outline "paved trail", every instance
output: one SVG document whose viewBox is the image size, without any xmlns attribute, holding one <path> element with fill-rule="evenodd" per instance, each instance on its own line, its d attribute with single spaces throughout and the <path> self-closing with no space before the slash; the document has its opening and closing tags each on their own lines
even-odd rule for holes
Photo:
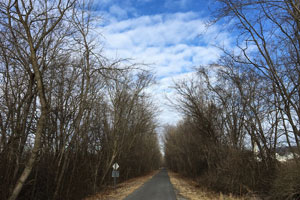
<svg viewBox="0 0 300 200">
<path fill-rule="evenodd" d="M 176 200 L 176 196 L 173 187 L 171 183 L 166 169 L 163 169 L 151 179 L 138 189 L 123 200 Z"/>
</svg>

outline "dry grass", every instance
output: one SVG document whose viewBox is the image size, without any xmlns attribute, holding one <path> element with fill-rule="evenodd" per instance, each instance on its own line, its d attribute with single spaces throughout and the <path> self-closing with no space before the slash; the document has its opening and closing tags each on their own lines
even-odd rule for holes
<svg viewBox="0 0 300 200">
<path fill-rule="evenodd" d="M 141 186 L 147 181 L 155 175 L 159 171 L 156 171 L 152 172 L 147 175 L 135 178 L 129 180 L 124 182 L 117 185 L 116 189 L 115 189 L 112 187 L 107 188 L 99 193 L 95 195 L 86 198 L 83 200 L 121 200 L 123 199 L 134 191 Z"/>
<path fill-rule="evenodd" d="M 168 172 L 171 182 L 179 195 L 183 197 L 188 200 L 244 200 L 248 199 L 249 200 L 251 198 L 234 197 L 231 195 L 223 195 L 222 193 L 218 194 L 207 190 L 202 188 L 194 181 L 190 179 L 184 177 L 176 173 L 172 172 Z"/>
</svg>

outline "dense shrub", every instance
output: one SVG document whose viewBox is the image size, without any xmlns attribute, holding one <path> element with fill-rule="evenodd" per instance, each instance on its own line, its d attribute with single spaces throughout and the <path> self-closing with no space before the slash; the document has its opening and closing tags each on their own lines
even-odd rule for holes
<svg viewBox="0 0 300 200">
<path fill-rule="evenodd" d="M 262 193 L 266 193 L 269 189 L 270 182 L 272 182 L 272 176 L 269 170 L 266 169 L 263 163 L 258 161 L 255 156 L 251 151 L 244 150 L 228 149 L 219 152 L 220 159 L 215 168 L 209 169 L 204 175 L 197 178 L 197 179 L 201 185 L 208 185 L 212 189 L 226 193 L 232 193 L 240 195 L 245 194 L 254 193 L 258 191 Z"/>
<path fill-rule="evenodd" d="M 278 168 L 278 170 L 276 178 L 273 184 L 272 191 L 271 189 L 272 199 L 280 200 L 282 199 L 291 200 L 299 200 L 300 198 L 300 168 L 299 163 L 298 163 L 294 161 L 289 161 L 284 163 L 283 164 L 282 162 Z"/>
</svg>

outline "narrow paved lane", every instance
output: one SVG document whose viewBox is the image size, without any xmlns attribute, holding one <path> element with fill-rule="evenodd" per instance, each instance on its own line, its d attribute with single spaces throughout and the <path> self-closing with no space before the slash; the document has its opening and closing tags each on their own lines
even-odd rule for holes
<svg viewBox="0 0 300 200">
<path fill-rule="evenodd" d="M 138 189 L 123 200 L 176 200 L 176 196 L 173 187 L 171 183 L 166 169 L 163 169 L 151 179 Z"/>
</svg>

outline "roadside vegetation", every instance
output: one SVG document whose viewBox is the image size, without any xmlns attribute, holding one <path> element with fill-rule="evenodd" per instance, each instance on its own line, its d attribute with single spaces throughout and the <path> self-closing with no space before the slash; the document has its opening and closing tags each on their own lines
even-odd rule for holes
<svg viewBox="0 0 300 200">
<path fill-rule="evenodd" d="M 111 172 L 113 163 L 117 161 L 120 166 L 121 181 L 147 173 L 159 167 L 161 156 L 155 129 L 154 107 L 145 91 L 153 82 L 153 77 L 149 72 L 139 69 L 138 65 L 130 63 L 125 60 L 109 60 L 103 57 L 99 39 L 99 33 L 93 29 L 93 17 L 90 8 L 91 4 L 86 1 L 67 0 L 63 1 L 31 1 L 23 0 L 15 1 L 5 0 L 0 2 L 0 186 L 0 199 L 80 199 L 98 191 L 111 183 Z"/>
<path fill-rule="evenodd" d="M 219 6 L 214 13 L 216 22 L 226 23 L 231 32 L 236 35 L 235 48 L 229 50 L 222 46 L 223 55 L 219 61 L 209 66 L 201 66 L 197 68 L 197 74 L 190 80 L 186 80 L 176 83 L 177 101 L 173 101 L 175 108 L 182 111 L 184 119 L 175 126 L 166 126 L 165 131 L 165 158 L 167 166 L 174 171 L 192 178 L 200 185 L 218 192 L 229 193 L 237 195 L 258 195 L 275 199 L 300 199 L 300 159 L 300 128 L 299 124 L 300 108 L 300 2 L 296 0 L 277 1 L 223 0 L 216 0 Z M 283 161 L 277 160 L 280 147 L 287 149 L 291 156 Z"/>
<path fill-rule="evenodd" d="M 177 199 L 180 200 L 258 200 L 257 198 L 253 197 L 235 197 L 231 194 L 226 195 L 220 192 L 218 193 L 210 190 L 202 186 L 196 181 L 190 178 L 188 178 L 177 173 L 169 171 L 168 173 L 170 178 L 170 180 L 177 194 Z"/>
</svg>

